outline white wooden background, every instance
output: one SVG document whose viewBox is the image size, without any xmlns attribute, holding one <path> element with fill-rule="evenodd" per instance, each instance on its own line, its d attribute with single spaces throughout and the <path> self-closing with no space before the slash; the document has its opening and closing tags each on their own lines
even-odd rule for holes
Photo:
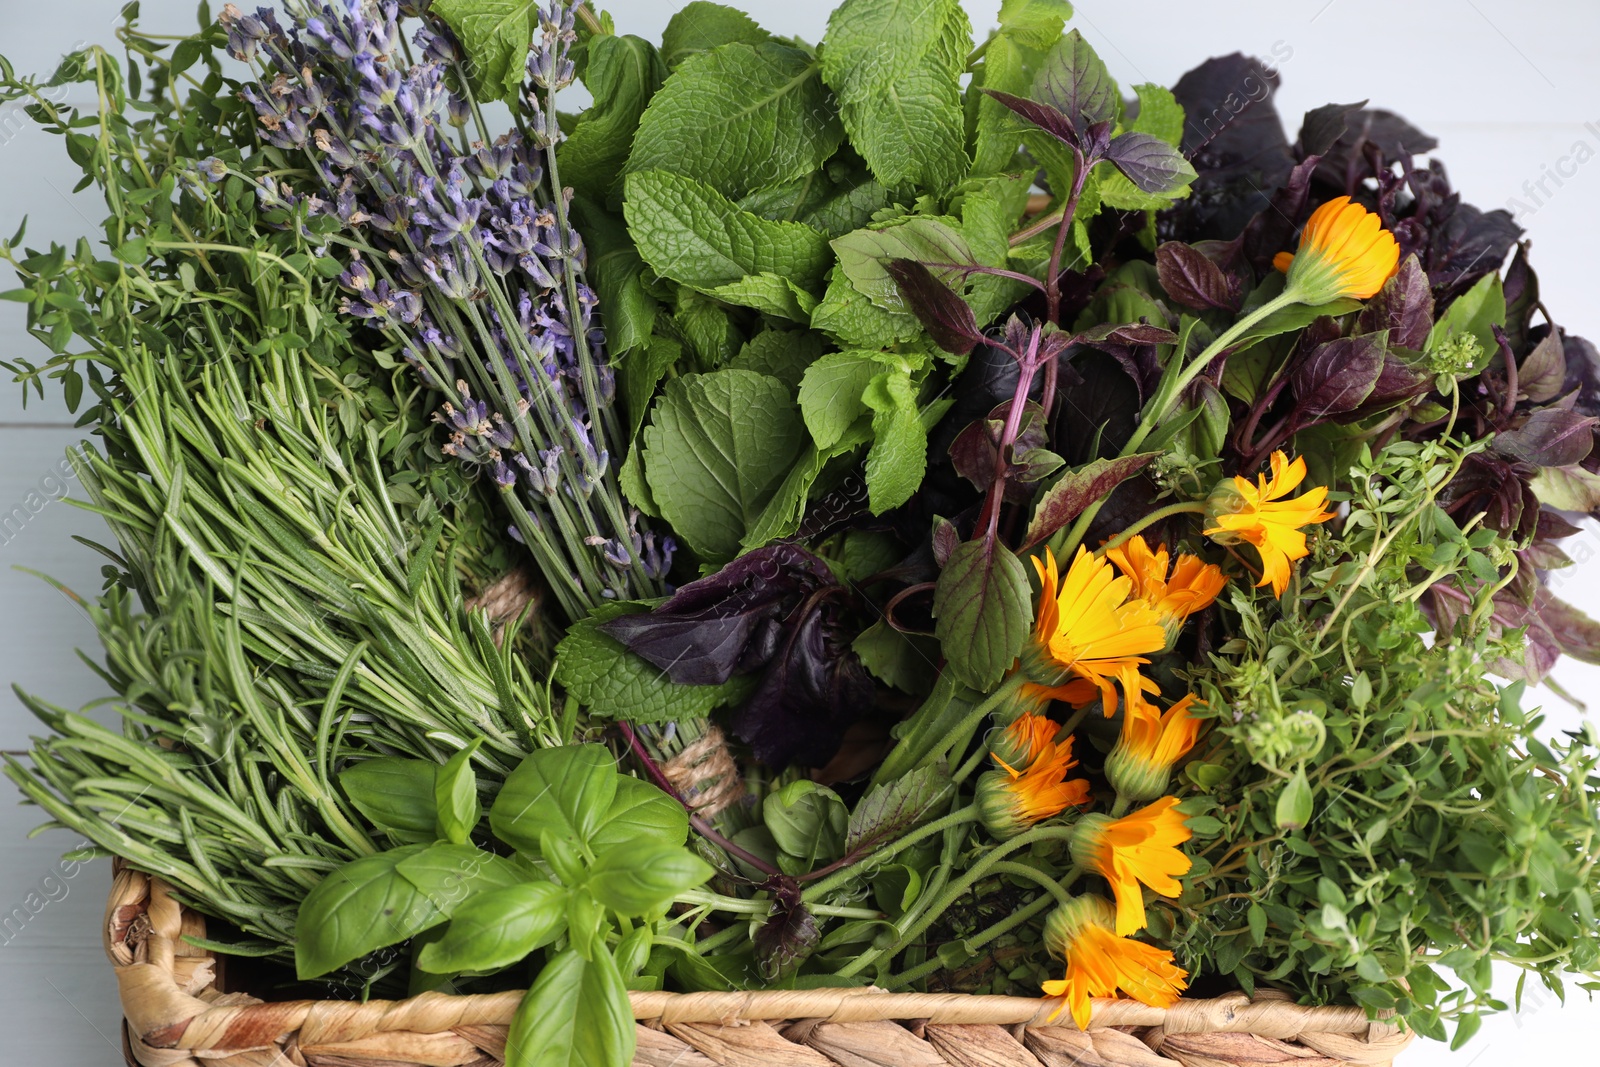
<svg viewBox="0 0 1600 1067">
<path fill-rule="evenodd" d="M 1582 0 L 1241 0 L 1223 6 L 1196 0 L 1082 0 L 1076 22 L 1125 85 L 1147 80 L 1167 85 L 1204 57 L 1235 51 L 1283 57 L 1280 108 L 1294 129 L 1303 110 L 1328 102 L 1362 100 L 1398 111 L 1438 138 L 1456 188 L 1483 208 L 1513 204 L 1532 238 L 1546 304 L 1567 328 L 1600 340 L 1600 308 L 1595 301 L 1600 156 L 1600 5 Z M 0 920 L 20 907 L 38 914 L 0 932 L 0 1064 L 105 1067 L 120 1062 L 116 989 L 98 945 L 108 869 L 98 862 L 60 879 L 55 859 L 75 842 L 61 832 L 23 841 L 38 818 L 33 810 L 0 803 Z M 0 386 L 0 515 L 44 502 L 23 526 L 0 533 L 0 679 L 73 707 L 102 695 L 73 648 L 95 649 L 93 629 L 73 603 L 16 567 L 40 570 L 88 594 L 100 587 L 98 559 L 70 536 L 104 537 L 103 526 L 91 516 L 50 499 L 63 450 L 80 436 L 58 399 L 22 406 L 15 388 Z M 56 141 L 36 131 L 20 111 L 0 107 L 0 230 L 9 235 L 26 212 L 34 242 L 93 233 L 102 213 L 91 194 L 70 195 L 77 175 Z M 1600 1010 L 1580 993 L 1564 1007 L 1541 991 L 1517 1014 L 1497 1017 L 1459 1054 L 1428 1044 L 1403 1058 L 1412 1067 L 1509 1063 L 1591 1063 Z M 119 0 L 0 0 L 0 50 L 22 71 L 47 71 L 61 54 L 84 42 L 111 43 Z M 831 3 L 749 0 L 742 5 L 774 32 L 819 38 Z M 626 30 L 657 38 L 678 2 L 616 0 L 606 6 Z M 145 27 L 155 32 L 185 32 L 193 25 L 195 0 L 143 0 Z M 36 725 L 8 688 L 0 693 L 0 749 L 23 749 Z M 24 333 L 21 305 L 0 302 L 0 351 L 6 358 L 42 352 Z M 1590 562 L 1565 582 L 1563 594 L 1600 612 L 1600 563 Z M 1556 674 L 1568 691 L 1600 694 L 1600 669 L 1568 662 Z M 1576 722 L 1580 712 L 1541 692 L 1554 728 Z M 979 31 L 993 22 L 997 0 L 966 0 Z M 1600 539 L 1591 528 L 1580 558 L 1596 557 Z"/>
</svg>

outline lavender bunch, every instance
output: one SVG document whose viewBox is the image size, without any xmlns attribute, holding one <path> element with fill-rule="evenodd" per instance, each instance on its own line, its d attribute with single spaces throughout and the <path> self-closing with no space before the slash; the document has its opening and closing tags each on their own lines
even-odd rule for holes
<svg viewBox="0 0 1600 1067">
<path fill-rule="evenodd" d="M 270 176 L 257 182 L 258 199 L 266 210 L 310 204 L 311 214 L 338 219 L 333 240 L 351 249 L 342 309 L 390 339 L 424 385 L 452 396 L 435 416 L 450 434 L 443 452 L 495 483 L 511 517 L 511 534 L 530 549 L 569 618 L 582 617 L 600 600 L 657 596 L 675 546 L 649 531 L 621 496 L 613 457 L 621 437 L 614 406 L 615 384 L 596 317 L 596 296 L 585 281 L 586 251 L 568 216 L 568 193 L 559 184 L 554 149 L 560 138 L 553 96 L 573 81 L 573 12 L 559 0 L 546 9 L 530 56 L 518 130 L 491 140 L 464 76 L 455 79 L 460 95 L 447 86 L 446 70 L 460 71 L 463 55 L 447 33 L 423 26 L 407 46 L 396 0 L 340 0 L 322 4 L 290 3 L 288 28 L 267 8 L 245 16 L 230 4 L 222 14 L 231 53 L 256 73 L 242 95 L 256 110 L 266 142 L 308 160 L 314 189 L 300 190 Z"/>
</svg>

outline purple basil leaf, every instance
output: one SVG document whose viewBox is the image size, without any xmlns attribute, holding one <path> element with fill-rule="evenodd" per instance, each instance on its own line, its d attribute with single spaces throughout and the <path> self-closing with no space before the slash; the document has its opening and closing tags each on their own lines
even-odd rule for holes
<svg viewBox="0 0 1600 1067">
<path fill-rule="evenodd" d="M 1302 156 L 1321 156 L 1329 151 L 1337 144 L 1348 128 L 1350 115 L 1365 107 L 1366 101 L 1353 104 L 1327 104 L 1306 113 L 1299 134 L 1299 145 Z"/>
<path fill-rule="evenodd" d="M 832 621 L 828 608 L 818 606 L 803 612 L 803 618 L 789 624 L 755 693 L 732 715 L 735 734 L 750 746 L 755 757 L 771 767 L 780 768 L 796 761 L 806 766 L 822 766 L 835 754 L 847 728 L 874 701 L 874 684 L 850 646 L 850 638 Z"/>
<path fill-rule="evenodd" d="M 1024 119 L 1071 147 L 1078 147 L 1081 139 L 1070 117 L 1054 107 L 997 90 L 983 89 L 984 92 Z"/>
<path fill-rule="evenodd" d="M 1528 262 L 1527 243 L 1522 242 L 1505 274 L 1504 293 L 1507 305 L 1506 329 L 1515 352 L 1524 353 L 1532 346 L 1532 319 L 1540 301 L 1539 281 Z"/>
<path fill-rule="evenodd" d="M 1243 253 L 1250 264 L 1264 274 L 1274 269 L 1273 261 L 1278 252 L 1293 250 L 1301 227 L 1309 217 L 1311 187 L 1318 157 L 1309 157 L 1290 169 L 1282 185 L 1272 193 L 1269 204 L 1247 224 L 1242 237 Z"/>
<path fill-rule="evenodd" d="M 1176 334 L 1164 328 L 1143 323 L 1103 324 L 1092 327 L 1070 338 L 1070 344 L 1083 344 L 1110 351 L 1114 348 L 1141 345 L 1174 344 L 1179 340 Z"/>
<path fill-rule="evenodd" d="M 931 538 L 933 555 L 938 566 L 942 568 L 947 564 L 950 556 L 960 544 L 960 534 L 954 523 L 947 519 L 935 516 Z"/>
<path fill-rule="evenodd" d="M 1540 520 L 1540 503 L 1520 472 L 1529 470 L 1490 454 L 1481 453 L 1465 457 L 1460 470 L 1439 496 L 1439 505 L 1462 521 L 1482 512 L 1485 525 L 1508 537 L 1521 541 L 1532 535 Z"/>
<path fill-rule="evenodd" d="M 1582 533 L 1582 528 L 1571 523 L 1557 513 L 1547 510 L 1540 510 L 1534 538 L 1540 541 L 1557 541 Z"/>
<path fill-rule="evenodd" d="M 758 973 L 762 981 L 770 984 L 792 976 L 820 943 L 821 931 L 815 919 L 805 905 L 797 888 L 786 888 L 774 894 L 774 907 L 770 918 L 758 929 L 753 938 Z"/>
<path fill-rule="evenodd" d="M 1390 346 L 1420 351 L 1426 346 L 1434 321 L 1434 300 L 1428 279 L 1415 256 L 1408 256 L 1400 266 L 1399 270 L 1365 306 L 1358 317 L 1356 329 L 1359 333 L 1373 333 L 1388 329 Z"/>
<path fill-rule="evenodd" d="M 1156 136 L 1138 132 L 1127 132 L 1111 140 L 1104 156 L 1140 190 L 1155 195 L 1169 195 L 1179 192 L 1197 176 L 1194 169 L 1178 150 Z"/>
<path fill-rule="evenodd" d="M 1537 404 L 1547 403 L 1561 394 L 1566 376 L 1566 362 L 1564 348 L 1558 331 L 1546 335 L 1522 361 L 1518 369 L 1518 391 L 1530 401 Z"/>
<path fill-rule="evenodd" d="M 1290 387 L 1296 400 L 1294 421 L 1304 427 L 1325 418 L 1345 414 L 1358 409 L 1371 393 L 1383 368 L 1385 349 L 1381 335 L 1363 335 L 1358 337 L 1340 338 L 1320 345 L 1294 367 L 1289 376 Z"/>
<path fill-rule="evenodd" d="M 1560 647 L 1563 653 L 1587 663 L 1600 663 L 1600 623 L 1578 609 L 1541 589 L 1535 601 L 1535 605 L 1544 623 Z"/>
<path fill-rule="evenodd" d="M 1594 427 L 1600 424 L 1600 419 L 1557 408 L 1545 408 L 1533 412 L 1522 427 L 1497 434 L 1492 443 L 1492 450 L 1509 459 L 1544 467 L 1574 466 L 1589 457 L 1594 441 Z"/>
<path fill-rule="evenodd" d="M 799 601 L 816 589 L 837 583 L 824 562 L 794 545 L 775 545 L 743 555 L 713 574 L 688 584 L 649 613 L 619 616 L 599 628 L 660 669 L 675 683 L 691 685 L 722 684 L 734 675 L 755 671 L 766 663 L 778 641 L 784 619 Z"/>
<path fill-rule="evenodd" d="M 893 259 L 886 264 L 887 271 L 895 281 L 903 298 L 937 344 L 946 351 L 957 355 L 966 356 L 985 339 L 966 300 L 936 278 L 925 265 L 909 259 Z"/>
<path fill-rule="evenodd" d="M 1160 454 L 1152 452 L 1114 459 L 1099 459 L 1065 475 L 1042 496 L 1028 527 L 1021 550 L 1025 552 L 1044 542 L 1072 522 L 1090 506 L 1109 495 L 1118 485 L 1137 474 Z"/>
<path fill-rule="evenodd" d="M 1437 377 L 1423 364 L 1414 362 L 1392 348 L 1386 354 L 1379 376 L 1366 400 L 1354 414 L 1354 418 L 1361 418 L 1386 410 L 1406 401 L 1431 392 Z"/>
<path fill-rule="evenodd" d="M 1041 405 L 1029 400 L 1008 463 L 1005 497 L 1008 501 L 1020 503 L 1032 496 L 1029 484 L 1049 475 L 1061 465 L 1061 458 L 1048 451 L 1049 439 Z M 1008 400 L 993 408 L 986 418 L 972 422 L 958 434 L 949 451 L 952 463 L 958 473 L 972 483 L 980 493 L 988 491 L 994 479 L 1000 439 L 1013 402 Z"/>
<path fill-rule="evenodd" d="M 1119 101 L 1118 89 L 1104 64 L 1076 29 L 1055 45 L 1046 57 L 1034 81 L 1031 95 L 1069 118 L 1069 122 L 1079 131 L 1086 131 L 1091 125 L 1115 120 Z"/>
<path fill-rule="evenodd" d="M 1354 194 L 1363 180 L 1371 175 L 1370 151 L 1377 151 L 1381 166 L 1404 162 L 1432 151 L 1438 144 L 1436 139 L 1418 129 L 1396 114 L 1382 109 L 1361 109 L 1347 114 L 1345 129 L 1323 155 L 1317 179 L 1343 193 Z"/>
<path fill-rule="evenodd" d="M 1214 309 L 1237 312 L 1243 300 L 1243 288 L 1218 265 L 1196 248 L 1181 242 L 1165 242 L 1156 249 L 1156 262 L 1159 282 L 1169 297 L 1180 304 L 1196 310 Z"/>
<path fill-rule="evenodd" d="M 1238 236 L 1251 218 L 1269 207 L 1270 193 L 1284 183 L 1295 161 L 1272 99 L 1279 80 L 1272 64 L 1236 53 L 1225 57 L 1211 59 L 1185 74 L 1172 89 L 1186 116 L 1182 149 L 1198 173 L 1191 196 L 1169 208 L 1163 233 L 1195 242 L 1204 238 L 1230 240 Z"/>
</svg>

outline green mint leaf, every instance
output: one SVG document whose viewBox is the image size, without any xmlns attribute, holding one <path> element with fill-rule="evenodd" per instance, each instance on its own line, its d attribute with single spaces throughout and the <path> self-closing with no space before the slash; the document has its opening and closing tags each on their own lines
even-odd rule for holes
<svg viewBox="0 0 1600 1067">
<path fill-rule="evenodd" d="M 875 514 L 882 514 L 910 499 L 922 482 L 926 469 L 927 437 L 918 409 L 916 392 L 907 369 L 899 369 L 877 375 L 864 392 L 863 401 L 873 412 L 872 424 L 874 440 L 865 465 L 870 510 Z"/>
<path fill-rule="evenodd" d="M 604 943 L 590 944 L 590 959 L 580 953 L 578 931 L 571 931 L 574 945 L 557 954 L 542 970 L 515 1012 L 507 1035 L 505 1067 L 610 1067 L 633 1062 L 636 1044 L 635 1027 L 627 990 L 614 961 Z M 585 894 L 569 894 L 569 900 L 583 898 Z"/>
<path fill-rule="evenodd" d="M 684 347 L 677 341 L 665 336 L 652 336 L 644 348 L 628 353 L 616 362 L 618 382 L 624 407 L 628 418 L 630 440 L 634 439 L 642 425 L 657 388 L 668 372 L 683 357 Z M 607 322 L 609 341 L 609 318 Z"/>
<path fill-rule="evenodd" d="M 800 179 L 752 192 L 739 202 L 743 209 L 769 219 L 804 223 L 835 237 L 866 226 L 877 213 L 891 207 L 892 195 L 882 184 L 864 173 L 846 173 L 835 180 L 830 177 L 831 167 Z"/>
<path fill-rule="evenodd" d="M 804 444 L 805 430 L 788 388 L 780 381 L 744 370 L 724 370 L 713 373 L 680 377 L 669 382 L 644 431 L 644 463 L 653 498 L 677 534 L 705 561 L 722 561 L 736 554 L 744 537 L 789 471 Z"/>
<path fill-rule="evenodd" d="M 968 95 L 969 105 L 976 108 L 974 156 L 972 170 L 974 177 L 1001 173 L 1011 169 L 1016 160 L 1024 133 L 1031 126 L 1007 106 L 981 90 L 988 89 L 1023 98 L 1028 93 L 1032 78 L 1028 57 L 1023 47 L 1003 32 L 991 40 Z"/>
<path fill-rule="evenodd" d="M 1152 135 L 1175 147 L 1181 146 L 1185 117 L 1184 110 L 1170 90 L 1156 84 L 1147 83 L 1134 86 L 1139 103 L 1139 109 L 1129 128 L 1134 131 Z"/>
<path fill-rule="evenodd" d="M 1030 588 L 1027 571 L 1020 559 L 1008 550 L 981 540 L 962 543 L 953 551 L 937 582 L 933 609 L 936 620 L 936 634 L 955 678 L 970 687 L 987 691 L 999 682 L 1021 651 L 1031 625 Z"/>
<path fill-rule="evenodd" d="M 696 0 L 674 14 L 663 33 L 661 55 L 667 66 L 674 70 L 689 58 L 727 44 L 761 45 L 772 41 L 772 37 L 744 12 L 719 4 Z"/>
<path fill-rule="evenodd" d="M 598 629 L 600 624 L 627 612 L 642 610 L 638 605 L 603 604 L 590 616 L 573 623 L 556 649 L 555 680 L 595 717 L 606 719 L 623 719 L 635 723 L 657 723 L 702 717 L 716 707 L 734 699 L 741 690 L 738 680 L 722 686 L 691 686 L 674 684 L 658 669 Z"/>
<path fill-rule="evenodd" d="M 818 447 L 824 450 L 832 449 L 868 409 L 863 397 L 869 385 L 885 368 L 877 351 L 848 350 L 823 356 L 810 366 L 805 373 L 798 393 L 799 405 L 806 425 Z"/>
<path fill-rule="evenodd" d="M 625 217 L 642 257 L 657 274 L 707 294 L 745 282 L 749 276 L 768 274 L 791 281 L 801 288 L 819 288 L 832 259 L 826 235 L 802 224 L 774 222 L 744 211 L 709 185 L 666 170 L 629 174 L 626 183 Z"/>
<path fill-rule="evenodd" d="M 612 754 L 603 745 L 587 744 L 536 750 L 508 775 L 490 811 L 490 824 L 497 838 L 519 850 L 538 855 L 540 833 L 585 846 L 602 823 L 617 790 L 618 774 Z"/>
<path fill-rule="evenodd" d="M 789 278 L 772 272 L 761 272 L 709 290 L 708 294 L 723 302 L 751 308 L 769 315 L 804 324 L 809 323 L 811 314 L 819 302 L 816 296 L 802 288 Z"/>
<path fill-rule="evenodd" d="M 908 312 L 887 310 L 878 306 L 853 286 L 842 267 L 836 265 L 823 300 L 812 313 L 811 326 L 829 335 L 841 348 L 882 349 L 916 340 L 924 336 L 923 328 L 914 315 Z"/>
<path fill-rule="evenodd" d="M 426 760 L 395 757 L 380 757 L 356 763 L 339 773 L 339 782 L 346 795 L 361 814 L 402 843 L 427 843 L 435 840 L 437 824 L 435 782 L 439 766 Z"/>
<path fill-rule="evenodd" d="M 471 88 L 480 100 L 511 99 L 523 82 L 527 57 L 539 24 L 540 3 L 536 0 L 435 0 L 429 12 L 444 21 L 456 35 L 466 56 L 464 65 Z"/>
<path fill-rule="evenodd" d="M 856 290 L 865 295 L 880 308 L 903 313 L 904 303 L 897 284 L 887 270 L 887 263 L 894 259 L 911 259 L 922 263 L 944 284 L 960 292 L 966 282 L 963 272 L 947 265 L 969 265 L 975 263 L 971 250 L 959 231 L 959 223 L 953 218 L 914 217 L 884 228 L 859 230 L 834 240 L 832 244 L 840 266 Z"/>
<path fill-rule="evenodd" d="M 623 168 L 630 154 L 635 132 L 649 102 L 665 80 L 666 70 L 652 45 L 638 36 L 599 36 L 591 40 L 584 82 L 593 97 L 593 103 L 583 111 L 565 140 L 556 149 L 562 184 L 595 196 L 612 196 L 619 190 Z"/>
<path fill-rule="evenodd" d="M 810 174 L 835 153 L 843 139 L 843 130 L 813 57 L 798 49 L 774 43 L 755 45 L 734 42 L 685 59 L 653 99 L 640 122 L 628 164 L 629 172 L 666 170 L 701 180 L 731 198 Z"/>
<path fill-rule="evenodd" d="M 941 191 L 958 182 L 969 168 L 960 82 L 971 45 L 970 23 L 958 0 L 847 0 L 832 14 L 823 46 L 823 78 L 840 100 L 840 113 L 852 143 L 881 183 L 891 188 L 906 186 Z"/>
<path fill-rule="evenodd" d="M 295 957 L 297 974 L 302 980 L 322 976 L 376 950 L 404 941 L 445 920 L 444 914 L 416 887 L 395 869 L 404 860 L 421 852 L 425 846 L 411 845 L 357 859 L 337 869 L 312 888 L 299 908 Z"/>
<path fill-rule="evenodd" d="M 554 942 L 565 929 L 567 890 L 550 882 L 527 882 L 473 896 L 457 909 L 442 937 L 424 947 L 416 959 L 420 968 L 433 974 L 484 973 L 511 966 L 538 949 Z"/>
<path fill-rule="evenodd" d="M 1066 21 L 1072 17 L 1073 9 L 1068 0 L 1003 0 L 999 16 L 1001 34 L 1014 39 L 1028 47 L 1041 50 L 1048 48 L 1059 40 L 1063 33 Z"/>
<path fill-rule="evenodd" d="M 700 368 L 718 368 L 731 360 L 743 343 L 744 338 L 724 305 L 692 288 L 679 287 L 676 294 L 676 308 L 672 321 Z"/>
<path fill-rule="evenodd" d="M 1073 120 L 1080 130 L 1095 123 L 1114 120 L 1120 108 L 1120 91 L 1105 65 L 1076 29 L 1052 47 L 1035 77 L 1030 99 L 1053 106 Z"/>
<path fill-rule="evenodd" d="M 769 328 L 750 339 L 728 365 L 732 369 L 743 369 L 777 378 L 793 389 L 798 389 L 806 370 L 821 357 L 823 344 L 822 338 L 810 330 L 788 330 Z"/>
</svg>

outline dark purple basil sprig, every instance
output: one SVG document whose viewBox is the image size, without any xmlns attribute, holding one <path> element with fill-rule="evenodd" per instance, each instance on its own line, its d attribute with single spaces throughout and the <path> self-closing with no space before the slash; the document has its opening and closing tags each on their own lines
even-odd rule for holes
<svg viewBox="0 0 1600 1067">
<path fill-rule="evenodd" d="M 778 544 L 747 553 L 713 574 L 686 585 L 648 613 L 624 615 L 603 624 L 600 629 L 661 670 L 676 684 L 719 685 L 736 676 L 760 675 L 756 691 L 734 712 L 733 729 L 759 760 L 778 768 L 795 761 L 820 767 L 836 752 L 847 727 L 873 702 L 873 683 L 851 647 L 852 636 L 842 618 L 852 595 L 820 558 L 795 545 Z"/>
<path fill-rule="evenodd" d="M 310 191 L 265 179 L 257 189 L 264 208 L 309 200 L 314 210 L 343 224 L 329 240 L 350 249 L 344 310 L 390 339 L 424 385 L 452 396 L 436 417 L 450 434 L 443 451 L 496 483 L 512 519 L 512 534 L 530 549 L 567 615 L 579 618 L 600 601 L 658 595 L 673 543 L 650 532 L 622 497 L 612 456 L 619 453 L 613 372 L 606 363 L 594 292 L 585 282 L 586 249 L 570 222 L 555 163 L 556 126 L 553 95 L 572 81 L 573 13 L 558 1 L 542 12 L 540 34 L 528 59 L 520 130 L 492 139 L 462 72 L 463 57 L 446 30 L 421 27 L 412 53 L 402 40 L 399 5 L 392 0 L 341 0 L 327 4 L 291 3 L 288 28 L 267 8 L 246 16 L 229 7 L 222 17 L 233 56 L 251 65 L 258 79 L 243 94 L 258 112 L 264 140 L 286 154 L 303 153 L 314 179 Z M 460 95 L 446 84 L 453 69 Z"/>
</svg>

